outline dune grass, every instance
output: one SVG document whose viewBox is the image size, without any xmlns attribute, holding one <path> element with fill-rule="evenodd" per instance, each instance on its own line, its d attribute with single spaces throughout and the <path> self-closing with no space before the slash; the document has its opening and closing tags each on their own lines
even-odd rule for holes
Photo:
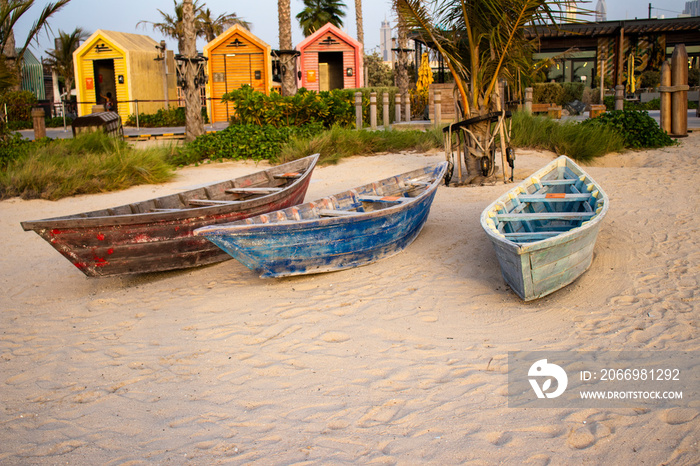
<svg viewBox="0 0 700 466">
<path fill-rule="evenodd" d="M 443 144 L 442 129 L 435 129 L 428 131 L 393 131 L 389 130 L 379 131 L 359 131 L 335 127 L 309 139 L 292 139 L 282 147 L 275 162 L 286 162 L 316 153 L 321 153 L 319 164 L 336 164 L 341 158 L 357 155 L 371 155 L 377 153 L 411 150 L 423 152 L 436 148 L 441 148 Z"/>
<path fill-rule="evenodd" d="M 166 160 L 171 149 L 161 147 L 142 150 L 134 149 L 122 140 L 113 138 L 100 133 L 93 133 L 70 139 L 34 143 L 27 154 L 11 162 L 0 173 L 0 199 L 19 196 L 25 199 L 38 198 L 52 200 L 75 195 L 104 192 L 124 189 L 134 185 L 160 183 L 170 180 L 174 175 L 174 169 Z"/>
<path fill-rule="evenodd" d="M 514 112 L 512 119 L 512 136 L 511 143 L 514 147 L 540 149 L 552 151 L 559 155 L 566 155 L 575 160 L 586 162 L 609 153 L 622 151 L 625 147 L 625 140 L 613 127 L 585 125 L 572 121 L 561 122 L 544 116 L 535 116 L 522 112 Z"/>
</svg>

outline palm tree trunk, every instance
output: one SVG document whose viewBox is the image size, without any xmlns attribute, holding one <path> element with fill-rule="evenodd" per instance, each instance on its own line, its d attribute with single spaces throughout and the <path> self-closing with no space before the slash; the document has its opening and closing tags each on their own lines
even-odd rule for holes
<svg viewBox="0 0 700 466">
<path fill-rule="evenodd" d="M 297 90 L 296 67 L 296 55 L 292 49 L 291 20 L 291 11 L 290 0 L 278 0 L 278 17 L 279 39 L 279 50 L 281 78 L 281 92 L 283 96 L 295 95 Z"/>
<path fill-rule="evenodd" d="M 364 42 L 363 21 L 362 4 L 362 0 L 355 0 L 356 25 L 357 31 L 357 40 L 362 44 L 361 55 L 364 59 Z M 363 76 L 363 85 L 367 85 L 366 79 L 367 73 L 367 68 L 365 68 L 365 76 Z"/>
<path fill-rule="evenodd" d="M 396 80 L 396 84 L 399 89 L 399 92 L 405 97 L 408 93 L 409 82 L 407 66 L 408 64 L 408 55 L 406 50 L 408 45 L 407 32 L 406 24 L 401 14 L 397 10 L 398 18 L 398 48 L 397 59 Z"/>
<path fill-rule="evenodd" d="M 194 9 L 192 0 L 184 0 L 183 5 L 183 24 L 184 32 L 183 43 L 184 49 L 180 49 L 180 54 L 184 56 L 185 60 L 185 108 L 186 128 L 185 141 L 192 141 L 204 133 L 203 123 L 201 116 L 201 99 L 199 87 L 196 83 L 196 78 L 197 64 L 191 60 L 197 58 Z"/>
</svg>

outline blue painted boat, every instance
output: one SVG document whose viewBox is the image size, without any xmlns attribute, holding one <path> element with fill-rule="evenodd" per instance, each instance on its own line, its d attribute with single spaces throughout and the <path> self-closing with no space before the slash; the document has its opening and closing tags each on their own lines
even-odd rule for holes
<svg viewBox="0 0 700 466">
<path fill-rule="evenodd" d="M 364 265 L 398 253 L 411 243 L 418 235 L 426 220 L 437 189 L 445 175 L 447 161 L 398 175 L 308 203 L 231 223 L 197 229 L 194 234 L 208 239 L 262 277 L 277 277 L 333 271 Z"/>
<path fill-rule="evenodd" d="M 493 244 L 505 281 L 525 301 L 536 299 L 547 295 L 571 283 L 588 269 L 592 261 L 594 248 L 600 225 L 608 209 L 609 203 L 608 197 L 598 184 L 572 160 L 562 155 L 500 197 L 481 213 L 481 224 Z"/>
</svg>

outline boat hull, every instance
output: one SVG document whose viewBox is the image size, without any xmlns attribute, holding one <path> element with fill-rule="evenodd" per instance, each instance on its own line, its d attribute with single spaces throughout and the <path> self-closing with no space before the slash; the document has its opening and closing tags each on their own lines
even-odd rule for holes
<svg viewBox="0 0 700 466">
<path fill-rule="evenodd" d="M 219 247 L 264 278 L 288 276 L 335 271 L 365 265 L 398 253 L 408 246 L 418 235 L 426 222 L 439 182 L 414 201 L 394 207 L 347 217 L 306 219 L 301 221 L 283 221 L 278 223 L 227 225 L 199 230 L 195 234 L 203 235 Z M 310 209 L 332 203 L 324 199 L 298 207 Z M 436 170 L 437 179 L 442 179 L 446 165 L 440 164 Z M 292 216 L 294 212 L 286 212 L 284 216 Z M 348 194 L 343 193 L 335 196 L 340 198 Z M 275 217 L 274 212 L 266 217 Z"/>
<path fill-rule="evenodd" d="M 194 236 L 194 230 L 206 226 L 231 222 L 296 205 L 303 202 L 315 163 L 315 159 L 302 178 L 283 191 L 234 205 L 219 205 L 176 211 L 85 218 L 78 216 L 21 223 L 25 230 L 33 230 L 80 270 L 89 277 L 101 277 L 173 270 L 210 264 L 230 259 L 230 256 L 204 238 Z"/>
<path fill-rule="evenodd" d="M 599 186 L 581 168 L 566 157 L 560 157 L 501 197 L 484 210 L 481 217 L 481 223 L 493 245 L 505 281 L 522 300 L 529 301 L 548 295 L 570 284 L 583 274 L 592 264 L 597 236 L 608 207 L 608 198 Z M 543 207 L 539 214 L 544 217 L 561 213 L 572 216 L 581 215 L 580 225 L 565 226 L 569 220 L 532 220 L 538 216 L 533 213 L 528 222 L 531 232 L 505 232 L 494 225 L 494 220 L 520 208 L 519 213 L 527 212 L 516 199 L 531 199 L 537 196 L 544 198 L 537 201 L 547 205 L 546 211 Z M 544 189 L 538 185 L 533 185 L 532 180 L 541 183 L 540 179 L 556 183 L 552 170 L 558 170 L 577 180 L 571 184 L 571 188 L 559 188 L 557 193 L 544 194 L 552 187 Z M 579 207 L 576 212 L 565 212 L 565 196 L 570 195 L 584 197 L 579 191 L 592 192 L 589 196 L 590 210 Z M 530 235 L 536 240 L 519 242 L 512 240 L 519 235 Z M 563 201 L 556 204 L 547 201 Z M 562 192 L 568 189 L 575 192 Z"/>
</svg>

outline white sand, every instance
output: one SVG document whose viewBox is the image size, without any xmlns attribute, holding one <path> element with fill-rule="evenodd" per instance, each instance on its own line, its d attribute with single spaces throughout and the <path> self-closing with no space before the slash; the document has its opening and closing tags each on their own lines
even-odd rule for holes
<svg viewBox="0 0 700 466">
<path fill-rule="evenodd" d="M 88 279 L 33 232 L 22 232 L 19 222 L 122 204 L 257 170 L 253 163 L 227 163 L 184 169 L 173 184 L 132 188 L 123 192 L 70 198 L 56 202 L 11 200 L 0 202 L 0 232 L 4 241 L 0 258 L 1 309 L 0 368 L 0 464 L 232 464 L 351 463 L 408 464 L 698 464 L 699 402 L 686 409 L 514 409 L 506 407 L 508 350 L 698 350 L 698 280 L 700 264 L 698 151 L 700 135 L 692 134 L 680 147 L 605 157 L 586 169 L 610 195 L 611 207 L 600 231 L 592 268 L 570 286 L 533 303 L 524 303 L 504 284 L 493 250 L 478 222 L 481 210 L 508 187 L 440 188 L 422 235 L 401 254 L 368 266 L 329 274 L 262 280 L 234 260 L 203 268 L 122 278 Z M 441 155 L 393 155 L 349 158 L 336 166 L 317 168 L 307 198 L 316 198 L 442 159 Z M 518 151 L 516 178 L 522 178 L 550 161 L 553 154 Z"/>
</svg>

